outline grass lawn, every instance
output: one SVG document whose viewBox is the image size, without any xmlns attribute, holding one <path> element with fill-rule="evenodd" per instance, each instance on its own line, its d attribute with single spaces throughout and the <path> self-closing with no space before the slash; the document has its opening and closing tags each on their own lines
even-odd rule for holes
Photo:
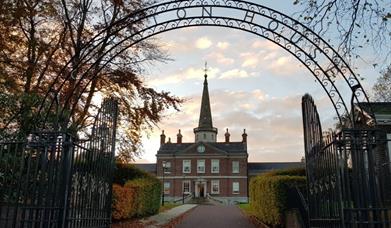
<svg viewBox="0 0 391 228">
<path fill-rule="evenodd" d="M 253 215 L 252 209 L 250 207 L 249 203 L 242 203 L 238 205 L 241 210 L 246 214 L 249 215 Z"/>
<path fill-rule="evenodd" d="M 163 207 L 162 205 L 159 209 L 159 213 L 163 212 L 178 206 L 182 205 L 183 204 L 173 203 L 165 202 Z"/>
</svg>

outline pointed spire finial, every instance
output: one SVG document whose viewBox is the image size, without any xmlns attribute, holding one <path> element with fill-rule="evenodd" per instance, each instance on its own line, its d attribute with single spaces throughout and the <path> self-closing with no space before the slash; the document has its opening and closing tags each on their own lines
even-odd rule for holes
<svg viewBox="0 0 391 228">
<path fill-rule="evenodd" d="M 207 61 L 205 61 L 205 65 L 204 72 L 205 72 L 204 77 L 207 78 L 207 74 L 208 70 L 207 65 Z"/>
</svg>

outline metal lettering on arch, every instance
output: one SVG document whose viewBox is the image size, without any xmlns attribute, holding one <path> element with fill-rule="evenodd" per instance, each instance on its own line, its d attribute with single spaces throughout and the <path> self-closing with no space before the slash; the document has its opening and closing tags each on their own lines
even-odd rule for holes
<svg viewBox="0 0 391 228">
<path fill-rule="evenodd" d="M 133 43 L 130 46 L 143 40 L 161 33 L 181 28 L 197 26 L 215 26 L 242 30 L 262 37 L 278 45 L 290 53 L 306 67 L 311 72 L 328 96 L 339 118 L 349 112 L 347 102 L 350 98 L 343 98 L 339 91 L 343 89 L 334 82 L 337 80 L 343 80 L 345 89 L 350 89 L 356 103 L 367 102 L 368 98 L 357 77 L 346 62 L 325 40 L 310 29 L 298 21 L 280 12 L 259 4 L 238 0 L 183 0 L 181 1 L 166 1 L 151 6 L 129 15 L 126 22 L 130 23 L 145 21 L 145 26 L 137 33 L 133 34 L 126 39 L 132 39 Z M 359 88 L 353 91 L 352 87 Z"/>
<path fill-rule="evenodd" d="M 352 96 L 359 107 L 361 102 L 368 102 L 368 98 L 357 77 L 344 59 L 323 38 L 295 19 L 275 10 L 259 4 L 238 0 L 172 0 L 158 3 L 129 14 L 116 22 L 119 26 L 114 30 L 109 32 L 115 33 L 135 23 L 143 25 L 133 33 L 121 38 L 116 45 L 126 43 L 128 48 L 146 39 L 162 33 L 182 28 L 198 26 L 211 26 L 242 30 L 271 41 L 291 54 L 310 71 L 329 98 L 340 121 L 349 112 L 347 102 Z M 90 68 L 82 74 L 80 78 L 86 78 L 94 67 L 96 63 L 92 63 Z M 88 54 L 80 58 L 82 62 L 87 62 L 94 58 Z M 340 91 L 351 91 L 348 98 L 342 96 Z M 104 53 L 110 53 L 113 49 L 109 49 Z M 70 79 L 65 78 L 63 85 Z M 337 79 L 343 83 L 336 84 Z M 66 65 L 72 64 L 70 60 Z M 352 121 L 350 116 L 347 121 Z M 87 88 L 88 82 L 83 88 Z M 61 86 L 55 90 L 61 90 Z M 45 105 L 44 100 L 41 106 Z"/>
</svg>

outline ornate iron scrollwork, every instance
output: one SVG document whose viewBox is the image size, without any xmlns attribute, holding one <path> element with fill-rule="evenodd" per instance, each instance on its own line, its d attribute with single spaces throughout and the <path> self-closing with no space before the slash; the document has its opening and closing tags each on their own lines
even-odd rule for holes
<svg viewBox="0 0 391 228">
<path fill-rule="evenodd" d="M 119 20 L 110 33 L 115 34 L 119 31 L 136 24 L 141 25 L 136 32 L 117 40 L 111 49 L 105 50 L 109 55 L 118 45 L 127 44 L 123 51 L 144 40 L 161 33 L 187 27 L 202 26 L 214 26 L 242 30 L 264 38 L 278 45 L 291 54 L 305 66 L 313 75 L 327 94 L 340 120 L 349 112 L 347 104 L 339 91 L 350 89 L 353 97 L 358 105 L 362 102 L 367 102 L 368 98 L 357 77 L 346 62 L 334 49 L 330 44 L 312 30 L 293 18 L 280 12 L 259 4 L 238 0 L 174 0 L 158 3 L 129 14 Z M 95 53 L 91 50 L 84 53 L 80 58 L 83 63 L 94 59 Z M 80 75 L 80 81 L 90 76 L 90 70 L 95 69 L 95 63 L 91 63 L 91 67 Z M 69 77 L 56 89 L 61 91 Z M 90 42 L 100 42 L 99 34 Z M 112 58 L 121 53 L 118 49 Z M 82 87 L 87 88 L 90 83 L 85 83 Z M 345 83 L 335 83 L 341 80 Z M 65 65 L 70 65 L 70 61 Z M 104 34 L 103 30 L 100 35 Z"/>
</svg>

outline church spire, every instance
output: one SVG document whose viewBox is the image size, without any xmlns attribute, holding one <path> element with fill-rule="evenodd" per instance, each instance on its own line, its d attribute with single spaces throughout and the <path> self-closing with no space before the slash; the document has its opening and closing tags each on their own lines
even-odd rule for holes
<svg viewBox="0 0 391 228">
<path fill-rule="evenodd" d="M 208 90 L 207 73 L 207 62 L 205 62 L 205 72 L 204 77 L 203 90 L 201 104 L 200 115 L 198 128 L 213 128 L 211 111 L 210 104 L 209 94 Z"/>
<path fill-rule="evenodd" d="M 196 142 L 201 141 L 212 142 L 216 142 L 217 129 L 213 127 L 211 110 L 210 103 L 208 88 L 207 73 L 208 69 L 207 68 L 207 63 L 205 63 L 205 67 L 204 71 L 205 71 L 204 77 L 203 90 L 201 102 L 200 114 L 198 127 L 194 129 L 194 133 L 196 134 Z"/>
</svg>

